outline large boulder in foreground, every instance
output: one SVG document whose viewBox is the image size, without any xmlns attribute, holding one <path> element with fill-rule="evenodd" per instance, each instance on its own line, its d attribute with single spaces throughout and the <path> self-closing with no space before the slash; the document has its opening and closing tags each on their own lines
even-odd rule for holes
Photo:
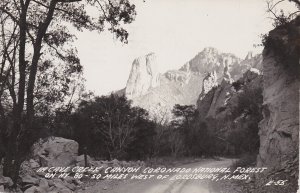
<svg viewBox="0 0 300 193">
<path fill-rule="evenodd" d="M 58 167 L 60 166 L 63 167 L 69 166 L 76 163 L 76 159 L 78 154 L 78 149 L 79 145 L 76 141 L 59 137 L 50 137 L 45 141 L 43 142 L 41 141 L 33 146 L 33 153 L 34 157 L 38 159 L 40 163 L 41 166 Z"/>
</svg>

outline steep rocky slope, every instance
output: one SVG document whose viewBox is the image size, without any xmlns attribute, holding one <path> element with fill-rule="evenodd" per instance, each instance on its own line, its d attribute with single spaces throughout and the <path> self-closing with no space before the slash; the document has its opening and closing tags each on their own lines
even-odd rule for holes
<svg viewBox="0 0 300 193">
<path fill-rule="evenodd" d="M 284 26 L 279 27 L 270 32 L 265 44 L 265 48 L 263 53 L 264 93 L 264 107 L 263 112 L 264 118 L 260 125 L 260 138 L 261 144 L 259 153 L 258 164 L 261 165 L 267 165 L 270 167 L 275 167 L 282 166 L 287 160 L 298 158 L 299 134 L 299 85 L 300 31 L 300 16 L 296 20 Z"/>
<path fill-rule="evenodd" d="M 207 77 L 204 78 L 203 91 L 205 87 L 211 87 L 211 90 L 206 93 L 207 94 L 201 93 L 197 102 L 198 116 L 196 120 L 201 127 L 199 129 L 204 129 L 203 126 L 215 137 L 215 152 L 223 154 L 236 154 L 254 150 L 258 148 L 258 138 L 257 134 L 258 130 L 258 121 L 262 118 L 258 111 L 262 104 L 262 76 L 259 70 L 252 68 L 245 72 L 241 78 L 233 83 L 231 77 L 228 77 L 228 73 L 225 68 L 224 74 L 227 74 L 227 76 L 224 75 L 221 84 L 215 86 L 215 80 L 208 81 Z M 246 139 L 250 139 L 250 135 L 254 135 L 252 137 L 253 141 L 246 141 Z"/>
<path fill-rule="evenodd" d="M 278 193 L 289 193 L 300 192 L 299 185 L 300 185 L 299 172 L 299 100 L 300 54 L 300 15 L 295 19 L 288 23 L 282 24 L 270 32 L 264 41 L 264 46 L 262 67 L 263 75 L 263 109 L 262 107 L 263 118 L 259 126 L 260 145 L 257 160 L 257 167 L 268 167 L 267 172 L 262 176 L 254 176 L 253 182 L 248 184 L 240 184 L 248 192 L 263 193 L 267 192 Z M 280 180 L 284 181 L 284 185 L 279 186 L 275 184 Z M 266 186 L 270 182 L 272 183 Z"/>
<path fill-rule="evenodd" d="M 153 53 L 134 60 L 128 81 L 125 90 L 117 92 L 118 94 L 125 93 L 126 97 L 133 101 L 133 105 L 142 107 L 148 110 L 152 118 L 170 120 L 172 116 L 171 114 L 171 110 L 175 104 L 187 105 L 196 104 L 199 95 L 202 91 L 202 82 L 204 77 L 209 73 L 213 73 L 216 84 L 220 84 L 222 82 L 224 74 L 224 69 L 226 69 L 226 76 L 230 76 L 236 80 L 241 77 L 242 73 L 253 66 L 254 64 L 259 66 L 260 55 L 254 57 L 249 53 L 245 60 L 240 59 L 232 54 L 224 53 L 219 52 L 216 48 L 205 48 L 205 49 L 184 65 L 178 70 L 170 70 L 163 74 L 159 74 L 156 69 L 158 64 Z"/>
</svg>

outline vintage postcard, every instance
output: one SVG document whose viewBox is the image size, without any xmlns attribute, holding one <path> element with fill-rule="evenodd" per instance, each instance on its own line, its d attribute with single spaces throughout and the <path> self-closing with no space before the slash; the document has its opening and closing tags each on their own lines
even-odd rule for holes
<svg viewBox="0 0 300 193">
<path fill-rule="evenodd" d="M 299 106 L 300 58 L 300 0 L 295 0 L 0 0 L 0 193 L 299 193 Z"/>
</svg>

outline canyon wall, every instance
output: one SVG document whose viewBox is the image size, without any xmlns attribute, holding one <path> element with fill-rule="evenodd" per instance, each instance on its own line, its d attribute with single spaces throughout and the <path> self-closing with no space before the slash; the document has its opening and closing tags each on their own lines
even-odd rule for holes
<svg viewBox="0 0 300 193">
<path fill-rule="evenodd" d="M 270 32 L 266 40 L 263 55 L 263 72 L 264 76 L 263 87 L 264 88 L 263 95 L 264 99 L 263 106 L 263 112 L 264 118 L 260 124 L 260 146 L 258 160 L 258 166 L 266 166 L 273 168 L 284 167 L 287 161 L 298 159 L 299 137 L 299 80 L 300 35 L 300 16 L 297 19 L 285 25 L 278 27 Z"/>
<path fill-rule="evenodd" d="M 258 148 L 259 142 L 257 132 L 258 134 L 258 124 L 262 117 L 259 112 L 262 104 L 262 75 L 258 69 L 251 68 L 243 74 L 241 78 L 234 82 L 232 80 L 225 69 L 222 83 L 216 86 L 210 86 L 215 84 L 214 80 L 209 76 L 204 78 L 204 83 L 212 88 L 206 93 L 202 92 L 197 102 L 198 117 L 196 118 L 196 122 L 200 125 L 199 130 L 204 130 L 203 125 L 215 139 L 214 146 L 215 153 L 223 155 L 234 154 L 234 155 L 249 152 L 255 152 Z"/>
</svg>

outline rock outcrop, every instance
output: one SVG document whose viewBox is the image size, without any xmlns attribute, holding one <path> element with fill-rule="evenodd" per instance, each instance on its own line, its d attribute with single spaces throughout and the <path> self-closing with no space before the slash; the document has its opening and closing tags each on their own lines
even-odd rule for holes
<svg viewBox="0 0 300 193">
<path fill-rule="evenodd" d="M 253 68 L 245 72 L 241 78 L 235 82 L 232 83 L 232 79 L 228 75 L 226 70 L 224 70 L 224 74 L 222 82 L 216 87 L 212 87 L 212 89 L 205 94 L 199 96 L 197 103 L 198 115 L 197 121 L 198 125 L 205 125 L 206 129 L 215 137 L 215 150 L 220 153 L 227 154 L 232 154 L 241 153 L 246 150 L 247 146 L 243 145 L 233 138 L 237 136 L 242 137 L 242 134 L 247 133 L 247 128 L 256 128 L 257 132 L 254 131 L 253 138 L 258 142 L 258 124 L 260 117 L 258 112 L 249 112 L 256 108 L 254 108 L 251 103 L 257 103 L 257 109 L 262 105 L 262 98 L 261 94 L 262 84 L 262 76 L 258 70 Z"/>
<path fill-rule="evenodd" d="M 147 55 L 146 56 L 137 58 L 133 62 L 132 67 L 126 87 L 125 92 L 126 96 L 130 99 L 144 95 L 148 90 L 155 87 L 159 85 L 159 74 L 157 68 L 156 57 L 154 53 L 151 53 Z"/>
<path fill-rule="evenodd" d="M 232 83 L 233 82 L 233 78 L 232 80 L 231 76 L 229 72 L 229 68 L 228 64 L 225 64 L 223 75 L 223 80 L 229 83 Z"/>
<path fill-rule="evenodd" d="M 178 70 L 170 70 L 163 74 L 159 74 L 155 69 L 156 63 L 154 53 L 134 60 L 129 78 L 125 90 L 126 97 L 132 100 L 134 106 L 138 106 L 148 110 L 151 117 L 158 119 L 164 119 L 167 121 L 172 119 L 172 115 L 171 110 L 175 104 L 188 105 L 195 105 L 202 90 L 205 94 L 210 88 L 222 83 L 225 74 L 225 79 L 230 82 L 241 77 L 243 72 L 252 67 L 252 63 L 250 64 L 232 54 L 222 53 L 214 48 L 205 48 L 202 52 L 198 53 L 195 57 L 185 64 Z M 254 57 L 248 56 L 246 60 L 253 61 Z M 207 76 L 211 76 L 206 79 L 202 79 Z M 119 91 L 118 94 L 123 92 Z"/>
<path fill-rule="evenodd" d="M 260 146 L 258 160 L 258 166 L 267 166 L 274 169 L 279 167 L 283 167 L 286 162 L 298 158 L 299 136 L 299 88 L 300 44 L 299 40 L 300 36 L 300 17 L 286 25 L 278 27 L 270 32 L 265 44 L 265 48 L 263 54 L 263 58 L 264 90 L 263 94 L 264 98 L 264 105 L 263 112 L 264 118 L 260 124 Z"/>
<path fill-rule="evenodd" d="M 202 85 L 202 89 L 201 93 L 199 97 L 199 100 L 202 100 L 205 95 L 212 89 L 217 86 L 218 86 L 217 77 L 217 75 L 215 71 L 211 73 L 208 73 L 206 77 L 204 77 Z"/>
<path fill-rule="evenodd" d="M 266 167 L 269 169 L 260 176 L 254 176 L 253 184 L 246 187 L 248 191 L 253 192 L 261 193 L 265 192 L 280 193 L 300 192 L 299 165 L 299 100 L 300 54 L 300 15 L 295 19 L 288 23 L 281 24 L 269 33 L 264 40 L 264 46 L 262 67 L 263 77 L 263 109 L 262 107 L 263 118 L 259 125 L 259 132 L 260 142 L 259 153 L 257 157 L 257 167 Z M 280 188 L 274 186 L 266 186 L 267 183 L 277 179 L 283 179 L 288 183 Z"/>
</svg>

